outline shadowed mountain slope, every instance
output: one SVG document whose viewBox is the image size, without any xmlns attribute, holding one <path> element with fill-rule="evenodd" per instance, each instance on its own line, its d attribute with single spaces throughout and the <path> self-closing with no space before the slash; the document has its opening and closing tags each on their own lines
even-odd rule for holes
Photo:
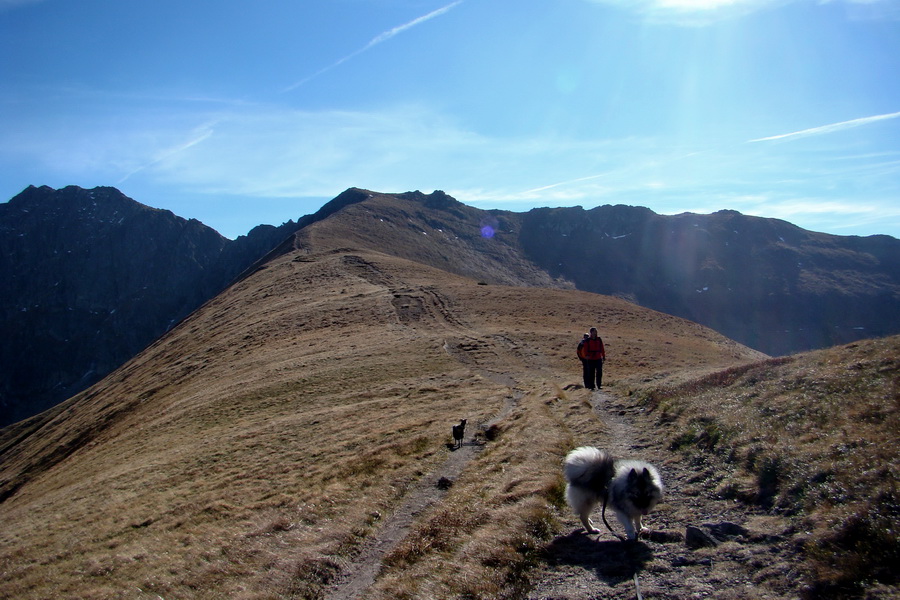
<svg viewBox="0 0 900 600">
<path fill-rule="evenodd" d="M 0 330 L 4 341 L 0 345 L 0 426 L 42 411 L 91 385 L 136 354 L 195 308 L 225 288 L 235 277 L 295 230 L 293 222 L 279 228 L 263 225 L 232 242 L 198 221 L 180 218 L 169 211 L 151 208 L 126 197 L 114 188 L 83 189 L 73 186 L 58 190 L 31 187 L 0 207 Z"/>
<path fill-rule="evenodd" d="M 562 420 L 546 410 L 548 398 L 580 379 L 574 347 L 585 327 L 599 322 L 610 354 L 606 378 L 612 382 L 670 379 L 759 359 L 761 355 L 698 325 L 613 298 L 572 290 L 488 285 L 393 256 L 361 249 L 328 248 L 314 226 L 297 237 L 296 249 L 281 253 L 209 302 L 100 383 L 47 412 L 0 431 L 0 596 L 24 599 L 54 596 L 112 598 L 129 589 L 141 597 L 315 597 L 416 483 L 445 460 L 449 424 L 468 417 L 471 430 L 499 415 L 502 437 L 475 462 L 501 473 L 496 482 L 507 491 L 485 487 L 480 500 L 468 506 L 473 555 L 491 563 L 488 538 L 506 548 L 522 528 L 505 526 L 502 535 L 487 525 L 529 512 L 557 471 L 541 467 L 571 441 Z M 536 462 L 502 457 L 517 443 L 528 440 Z"/>
<path fill-rule="evenodd" d="M 664 217 L 642 207 L 603 206 L 587 211 L 580 208 L 536 209 L 524 215 L 519 239 L 526 256 L 554 276 L 569 279 L 580 289 L 625 297 L 645 306 L 696 321 L 772 356 L 900 333 L 900 240 L 887 236 L 838 236 L 807 231 L 781 220 L 752 217 L 725 210 L 709 215 L 684 214 Z"/>
</svg>

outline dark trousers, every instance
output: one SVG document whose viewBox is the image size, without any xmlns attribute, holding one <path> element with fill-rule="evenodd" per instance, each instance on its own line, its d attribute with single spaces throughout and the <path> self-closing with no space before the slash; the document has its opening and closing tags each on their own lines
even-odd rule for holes
<svg viewBox="0 0 900 600">
<path fill-rule="evenodd" d="M 603 361 L 599 359 L 597 360 L 583 360 L 583 374 L 584 386 L 589 389 L 600 388 L 602 381 L 602 371 Z"/>
</svg>

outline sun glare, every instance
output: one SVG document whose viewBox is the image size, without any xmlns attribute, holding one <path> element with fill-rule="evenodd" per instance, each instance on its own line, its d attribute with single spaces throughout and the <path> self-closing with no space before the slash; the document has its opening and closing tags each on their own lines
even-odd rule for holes
<svg viewBox="0 0 900 600">
<path fill-rule="evenodd" d="M 740 3 L 740 0 L 659 0 L 658 7 L 665 9 L 687 10 L 699 11 L 714 10 L 718 8 L 734 5 Z"/>
</svg>

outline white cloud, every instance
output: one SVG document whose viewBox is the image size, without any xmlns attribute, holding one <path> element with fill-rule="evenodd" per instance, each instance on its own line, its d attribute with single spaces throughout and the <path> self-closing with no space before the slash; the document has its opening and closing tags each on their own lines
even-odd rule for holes
<svg viewBox="0 0 900 600">
<path fill-rule="evenodd" d="M 829 215 L 839 217 L 855 215 L 871 215 L 884 214 L 884 207 L 876 203 L 862 203 L 855 201 L 832 200 L 828 201 L 812 198 L 776 199 L 765 196 L 751 196 L 736 199 L 748 214 L 778 218 L 791 221 L 799 217 Z"/>
<path fill-rule="evenodd" d="M 475 133 L 442 114 L 415 104 L 374 111 L 304 111 L 279 106 L 182 103 L 177 110 L 131 109 L 120 114 L 100 115 L 88 120 L 60 115 L 0 126 L 0 154 L 29 168 L 54 182 L 126 183 L 132 189 L 174 190 L 200 198 L 330 198 L 352 185 L 386 192 L 443 189 L 462 201 L 482 207 L 525 211 L 534 206 L 625 204 L 647 206 L 660 213 L 709 212 L 729 207 L 750 214 L 779 217 L 813 230 L 832 231 L 869 220 L 868 231 L 884 231 L 882 224 L 900 221 L 895 207 L 900 159 L 894 150 L 863 146 L 853 148 L 756 143 L 704 149 L 676 147 L 661 139 L 636 138 L 581 140 L 556 137 L 502 138 Z M 860 120 L 812 129 L 822 132 Z"/>
<path fill-rule="evenodd" d="M 700 11 L 713 10 L 743 3 L 747 4 L 748 0 L 656 0 L 656 6 L 661 9 L 684 10 L 696 10 Z"/>
<path fill-rule="evenodd" d="M 117 182 L 121 184 L 137 173 L 158 164 L 175 156 L 203 142 L 214 134 L 215 121 L 210 123 L 201 125 L 191 132 L 185 141 L 180 142 L 171 147 L 161 149 L 156 154 L 148 163 L 140 165 L 128 173 Z"/>
<path fill-rule="evenodd" d="M 449 4 L 433 11 L 425 15 L 412 20 L 402 25 L 395 27 L 376 36 L 365 48 L 366 49 L 388 40 L 397 35 L 407 30 L 448 12 L 452 9 L 461 4 L 463 0 L 457 0 Z"/>
<path fill-rule="evenodd" d="M 420 182 L 461 176 L 458 170 L 467 157 L 481 154 L 488 141 L 458 128 L 433 113 L 411 106 L 378 112 L 327 111 L 305 111 L 275 108 L 252 110 L 216 115 L 214 132 L 204 136 L 203 127 L 185 136 L 189 142 L 149 151 L 150 159 L 140 172 L 142 177 L 155 178 L 208 193 L 249 195 L 258 197 L 327 196 L 350 186 L 370 187 L 386 191 L 403 191 Z"/>
<path fill-rule="evenodd" d="M 734 208 L 748 215 L 781 219 L 811 230 L 850 234 L 864 232 L 895 230 L 900 220 L 900 207 L 890 200 L 873 198 L 862 202 L 857 198 L 848 198 L 828 200 L 807 197 L 781 198 L 766 197 L 764 198 L 750 198 L 745 202 L 736 202 Z"/>
<path fill-rule="evenodd" d="M 861 21 L 882 20 L 900 20 L 900 1 L 896 0 L 820 0 L 820 4 L 826 4 L 841 3 L 846 5 L 847 15 L 852 19 Z"/>
</svg>

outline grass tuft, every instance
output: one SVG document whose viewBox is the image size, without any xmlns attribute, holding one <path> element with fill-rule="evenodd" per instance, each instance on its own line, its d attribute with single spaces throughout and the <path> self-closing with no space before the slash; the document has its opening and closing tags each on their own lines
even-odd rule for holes
<svg viewBox="0 0 900 600">
<path fill-rule="evenodd" d="M 891 586 L 900 583 L 900 574 L 896 568 L 900 563 L 900 537 L 896 528 L 900 522 L 900 499 L 895 489 L 881 493 L 871 501 L 863 503 L 839 520 L 833 521 L 832 527 L 808 540 L 805 545 L 805 550 L 810 559 L 814 582 L 807 592 L 806 598 L 834 599 L 863 594 L 864 587 L 874 581 Z"/>
<path fill-rule="evenodd" d="M 299 562 L 296 567 L 293 578 L 288 589 L 289 597 L 293 600 L 315 600 L 321 598 L 325 588 L 337 575 L 340 571 L 340 565 L 330 558 L 317 557 L 319 558 L 307 558 Z"/>
</svg>

